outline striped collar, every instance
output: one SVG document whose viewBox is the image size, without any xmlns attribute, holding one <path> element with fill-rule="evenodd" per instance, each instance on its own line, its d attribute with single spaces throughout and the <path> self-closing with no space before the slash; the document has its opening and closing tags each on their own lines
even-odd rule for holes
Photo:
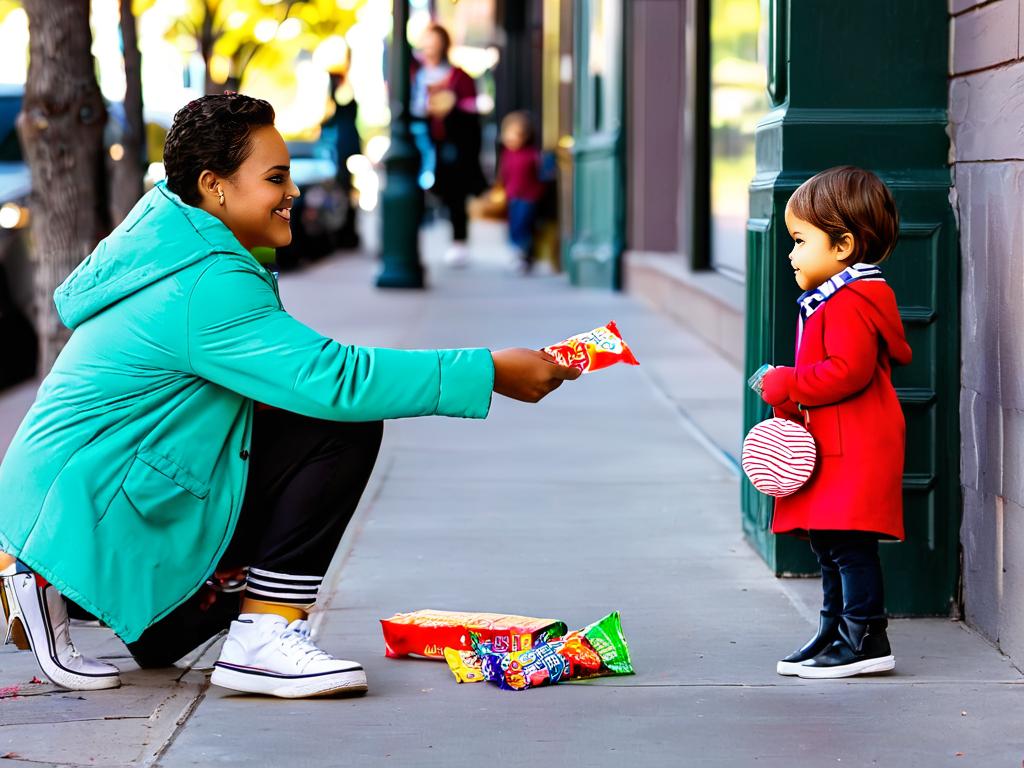
<svg viewBox="0 0 1024 768">
<path fill-rule="evenodd" d="M 884 280 L 881 269 L 876 264 L 860 263 L 847 268 L 816 288 L 805 292 L 797 299 L 802 320 L 806 320 L 821 306 L 838 291 L 846 285 L 859 280 Z"/>
</svg>

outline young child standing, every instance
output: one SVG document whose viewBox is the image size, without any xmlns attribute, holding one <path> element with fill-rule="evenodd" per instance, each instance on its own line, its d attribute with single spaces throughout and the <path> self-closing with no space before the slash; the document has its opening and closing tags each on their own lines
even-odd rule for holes
<svg viewBox="0 0 1024 768">
<path fill-rule="evenodd" d="M 544 193 L 544 186 L 541 176 L 541 154 L 534 144 L 533 129 L 529 116 L 523 112 L 512 112 L 503 119 L 501 130 L 501 140 L 503 151 L 500 161 L 499 177 L 505 190 L 508 203 L 508 216 L 509 238 L 516 250 L 517 267 L 523 274 L 531 270 L 534 259 L 534 242 L 538 208 Z"/>
<path fill-rule="evenodd" d="M 898 234 L 898 216 L 892 194 L 876 175 L 855 167 L 837 167 L 818 174 L 799 187 L 786 205 L 785 221 L 795 244 L 789 258 L 801 290 L 795 367 L 775 367 L 764 377 L 762 397 L 780 416 L 805 423 L 818 445 L 818 466 L 807 484 L 793 495 L 776 500 L 772 532 L 807 536 L 822 569 L 823 603 L 818 632 L 808 643 L 778 663 L 777 673 L 808 678 L 835 678 L 893 670 L 895 662 L 886 633 L 887 624 L 878 539 L 903 540 L 902 482 L 905 445 L 905 421 L 891 378 L 891 366 L 909 364 L 911 355 L 893 293 L 877 265 L 889 258 Z"/>
</svg>

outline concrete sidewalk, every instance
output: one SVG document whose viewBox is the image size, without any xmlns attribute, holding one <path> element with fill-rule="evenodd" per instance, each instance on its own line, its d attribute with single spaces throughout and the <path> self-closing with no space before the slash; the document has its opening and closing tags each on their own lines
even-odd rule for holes
<svg viewBox="0 0 1024 768">
<path fill-rule="evenodd" d="M 282 293 L 289 310 L 327 334 L 355 343 L 405 347 L 542 345 L 615 319 L 643 365 L 610 369 L 566 385 L 536 407 L 496 398 L 489 419 L 479 422 L 435 418 L 389 422 L 377 471 L 331 569 L 323 609 L 315 615 L 322 646 L 366 665 L 371 693 L 358 699 L 282 701 L 232 694 L 205 684 L 216 646 L 178 669 L 143 672 L 134 668 L 120 643 L 104 629 L 77 627 L 79 644 L 125 668 L 125 686 L 117 691 L 74 694 L 27 682 L 37 673 L 29 654 L 0 649 L 0 756 L 0 764 L 121 765 L 201 766 L 243 764 L 452 766 L 506 763 L 605 766 L 824 766 L 1020 766 L 1024 754 L 1021 713 L 1024 676 L 990 645 L 956 621 L 895 620 L 890 631 L 899 666 L 895 675 L 844 681 L 804 681 L 776 676 L 774 661 L 807 639 L 816 610 L 816 583 L 776 581 L 739 533 L 738 479 L 729 455 L 738 446 L 741 375 L 691 335 L 628 297 L 571 289 L 560 276 L 513 278 L 506 269 L 492 229 L 476 227 L 474 241 L 488 243 L 487 256 L 463 272 L 431 264 L 431 291 L 381 294 L 370 287 L 377 267 L 367 258 L 339 257 L 282 280 Z M 442 662 L 384 659 L 378 618 L 424 607 L 554 616 L 577 628 L 618 608 L 638 674 L 512 694 L 481 684 L 458 686 Z M 0 451 L 31 398 L 31 387 L 0 397 Z M 427 252 L 441 252 L 431 232 Z"/>
</svg>

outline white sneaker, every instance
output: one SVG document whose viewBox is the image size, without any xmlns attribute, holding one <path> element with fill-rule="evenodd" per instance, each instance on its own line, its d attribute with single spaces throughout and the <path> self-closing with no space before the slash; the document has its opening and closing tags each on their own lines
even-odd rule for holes
<svg viewBox="0 0 1024 768">
<path fill-rule="evenodd" d="M 462 268 L 468 265 L 469 261 L 469 250 L 465 244 L 457 243 L 448 248 L 445 254 L 445 261 L 448 266 L 455 268 Z"/>
<path fill-rule="evenodd" d="M 52 585 L 38 586 L 34 574 L 24 572 L 2 578 L 2 588 L 5 593 L 4 607 L 7 613 L 7 641 L 20 638 L 17 629 L 23 630 L 43 674 L 55 684 L 71 690 L 98 690 L 119 687 L 121 683 L 117 667 L 82 655 L 77 651 L 70 637 L 70 623 L 64 599 Z"/>
<path fill-rule="evenodd" d="M 363 667 L 355 662 L 337 659 L 318 648 L 309 637 L 308 621 L 296 620 L 289 624 L 284 617 L 273 614 L 242 614 L 232 623 L 211 679 L 213 684 L 240 692 L 265 694 L 285 698 L 298 698 L 327 695 L 343 692 L 365 692 L 368 687 Z"/>
</svg>

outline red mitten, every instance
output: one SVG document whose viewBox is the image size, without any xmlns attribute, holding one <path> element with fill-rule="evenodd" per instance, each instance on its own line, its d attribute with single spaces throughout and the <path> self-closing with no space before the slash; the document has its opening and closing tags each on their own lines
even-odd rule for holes
<svg viewBox="0 0 1024 768">
<path fill-rule="evenodd" d="M 792 382 L 795 376 L 795 370 L 791 367 L 777 367 L 767 372 L 762 381 L 762 390 L 761 394 L 763 401 L 774 407 L 780 406 L 790 399 L 789 394 Z"/>
</svg>

